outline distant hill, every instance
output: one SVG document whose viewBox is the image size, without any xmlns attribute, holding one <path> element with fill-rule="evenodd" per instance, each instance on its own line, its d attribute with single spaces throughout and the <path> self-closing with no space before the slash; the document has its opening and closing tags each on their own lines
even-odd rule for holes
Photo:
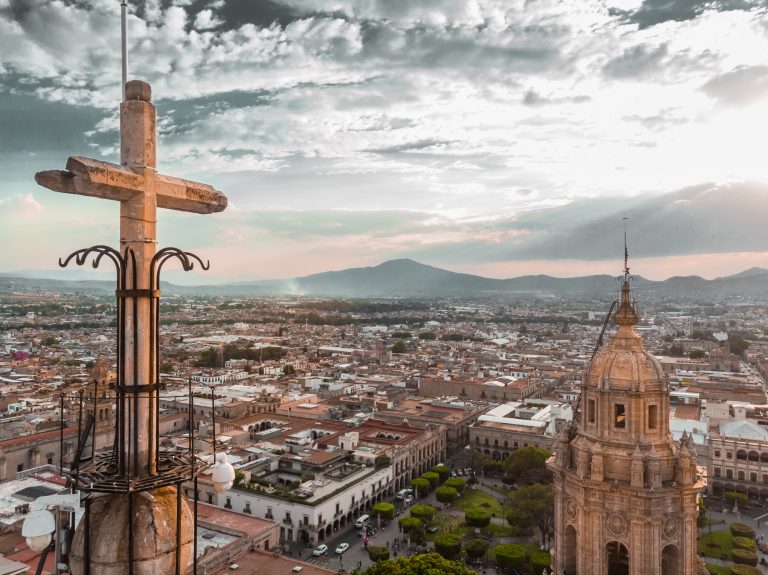
<svg viewBox="0 0 768 575">
<path fill-rule="evenodd" d="M 407 259 L 396 259 L 374 266 L 319 273 L 297 278 L 204 286 L 181 286 L 163 282 L 161 288 L 164 293 L 227 295 L 311 295 L 335 297 L 431 297 L 509 295 L 569 295 L 610 296 L 617 291 L 616 277 L 608 275 L 597 275 L 569 278 L 560 278 L 544 275 L 534 275 L 505 279 L 494 279 L 468 274 L 453 272 Z M 752 268 L 731 276 L 707 280 L 698 276 L 673 277 L 661 282 L 647 280 L 635 275 L 635 285 L 642 288 L 645 293 L 673 297 L 712 297 L 759 296 L 768 294 L 768 269 Z M 69 281 L 28 276 L 26 271 L 0 275 L 0 293 L 20 290 L 74 292 L 112 292 L 115 284 L 105 280 L 85 280 Z M 39 276 L 42 272 L 36 271 L 32 275 Z"/>
</svg>

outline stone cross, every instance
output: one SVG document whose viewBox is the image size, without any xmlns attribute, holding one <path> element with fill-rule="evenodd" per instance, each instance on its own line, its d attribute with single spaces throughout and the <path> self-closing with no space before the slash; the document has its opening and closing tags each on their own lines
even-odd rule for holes
<svg viewBox="0 0 768 575">
<path fill-rule="evenodd" d="M 133 350 L 136 343 L 137 353 L 125 353 L 123 384 L 136 382 L 138 387 L 149 390 L 157 381 L 158 375 L 151 360 L 150 339 L 150 264 L 156 252 L 156 221 L 157 207 L 204 214 L 222 211 L 227 207 L 227 196 L 208 185 L 159 174 L 156 170 L 156 110 L 151 101 L 151 88 L 147 83 L 134 80 L 125 84 L 125 98 L 120 107 L 120 165 L 81 157 L 69 157 L 65 171 L 52 170 L 37 173 L 34 178 L 38 184 L 54 191 L 120 201 L 120 252 L 124 254 L 129 247 L 136 257 L 136 277 L 132 278 L 132 266 L 128 266 L 128 284 L 147 293 L 132 296 L 137 300 L 135 323 L 133 305 L 125 305 L 125 333 L 121 334 L 127 350 Z M 133 459 L 131 474 L 140 476 L 155 474 L 155 450 L 152 435 L 156 428 L 155 413 L 157 393 L 139 393 L 134 389 L 132 400 L 138 403 L 137 411 L 133 405 L 125 405 L 126 421 L 123 429 L 128 437 L 125 444 Z"/>
</svg>

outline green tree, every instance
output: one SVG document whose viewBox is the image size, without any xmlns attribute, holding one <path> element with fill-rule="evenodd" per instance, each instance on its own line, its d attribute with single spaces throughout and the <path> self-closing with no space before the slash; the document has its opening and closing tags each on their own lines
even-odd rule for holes
<svg viewBox="0 0 768 575">
<path fill-rule="evenodd" d="M 494 554 L 498 565 L 506 569 L 519 569 L 524 565 L 526 558 L 526 551 L 523 546 L 516 544 L 502 544 L 494 547 Z"/>
<path fill-rule="evenodd" d="M 422 340 L 435 340 L 436 338 L 436 334 L 432 332 L 422 332 L 417 336 Z"/>
<path fill-rule="evenodd" d="M 513 510 L 507 518 L 511 524 L 510 515 L 512 515 L 518 527 L 536 527 L 539 531 L 542 544 L 544 539 L 551 530 L 554 524 L 554 502 L 552 484 L 541 484 L 537 483 L 511 492 L 509 496 L 509 501 Z"/>
<path fill-rule="evenodd" d="M 404 341 L 402 340 L 397 340 L 392 346 L 392 352 L 395 354 L 401 354 L 406 352 L 406 345 Z"/>
<path fill-rule="evenodd" d="M 552 475 L 546 466 L 546 461 L 551 454 L 547 450 L 534 446 L 528 446 L 513 451 L 510 455 L 503 463 L 505 474 L 505 480 L 509 483 L 528 484 L 550 482 L 552 481 Z"/>
<path fill-rule="evenodd" d="M 421 527 L 421 520 L 417 517 L 409 516 L 399 518 L 398 523 L 403 532 L 407 534 Z"/>
<path fill-rule="evenodd" d="M 436 499 L 440 502 L 449 504 L 454 502 L 458 497 L 458 492 L 455 488 L 446 486 L 441 486 L 436 489 L 435 494 Z"/>
<path fill-rule="evenodd" d="M 465 490 L 466 484 L 464 480 L 460 478 L 456 477 L 457 478 L 450 478 L 445 481 L 444 486 L 446 487 L 450 487 L 454 488 L 457 492 L 461 494 Z"/>
<path fill-rule="evenodd" d="M 411 481 L 411 487 L 416 490 L 419 494 L 423 496 L 428 494 L 430 490 L 430 482 L 426 479 L 422 478 L 418 478 Z"/>
<path fill-rule="evenodd" d="M 375 459 L 375 469 L 379 469 L 390 465 L 391 461 L 390 457 L 386 454 L 379 454 Z"/>
<path fill-rule="evenodd" d="M 737 336 L 729 336 L 728 341 L 731 353 L 743 357 L 747 348 L 751 345 L 745 340 L 741 337 Z"/>
<path fill-rule="evenodd" d="M 173 366 L 171 363 L 165 362 L 161 364 L 160 368 L 160 372 L 163 373 L 167 374 L 172 372 L 173 370 Z"/>
<path fill-rule="evenodd" d="M 430 486 L 430 490 L 436 488 L 440 481 L 440 477 L 438 473 L 429 472 L 425 472 L 421 477 L 429 482 Z"/>
<path fill-rule="evenodd" d="M 435 536 L 434 540 L 435 550 L 441 555 L 447 559 L 453 559 L 461 552 L 462 536 L 450 533 L 443 533 Z"/>
<path fill-rule="evenodd" d="M 451 474 L 451 469 L 445 465 L 434 465 L 430 470 L 430 472 L 438 474 L 440 483 L 443 483 L 450 478 Z"/>
<path fill-rule="evenodd" d="M 705 357 L 705 351 L 701 349 L 694 349 L 689 352 L 689 358 L 694 360 L 701 359 Z"/>
<path fill-rule="evenodd" d="M 395 507 L 393 504 L 386 502 L 381 502 L 376 504 L 372 507 L 372 511 L 374 515 L 388 521 L 393 519 L 395 515 Z"/>
<path fill-rule="evenodd" d="M 372 561 L 376 562 L 383 561 L 389 559 L 389 548 L 384 546 L 379 546 L 369 545 L 367 549 L 369 557 Z"/>
<path fill-rule="evenodd" d="M 488 542 L 484 539 L 480 538 L 476 538 L 471 540 L 464 544 L 464 550 L 467 555 L 473 559 L 477 559 L 484 556 L 486 554 L 488 547 Z"/>
<path fill-rule="evenodd" d="M 743 506 L 747 504 L 748 498 L 746 494 L 732 491 L 726 491 L 724 494 L 724 498 L 726 502 L 730 505 L 738 504 L 739 506 Z"/>
<path fill-rule="evenodd" d="M 395 560 L 380 561 L 363 572 L 363 575 L 475 575 L 475 573 L 460 562 L 447 560 L 438 553 L 431 553 L 399 558 Z"/>
<path fill-rule="evenodd" d="M 483 509 L 475 509 L 466 510 L 465 515 L 465 522 L 468 526 L 480 528 L 487 527 L 491 521 L 491 513 Z"/>
<path fill-rule="evenodd" d="M 430 522 L 434 516 L 435 512 L 435 508 L 430 505 L 414 505 L 411 509 L 411 516 L 419 519 L 424 522 Z"/>
</svg>

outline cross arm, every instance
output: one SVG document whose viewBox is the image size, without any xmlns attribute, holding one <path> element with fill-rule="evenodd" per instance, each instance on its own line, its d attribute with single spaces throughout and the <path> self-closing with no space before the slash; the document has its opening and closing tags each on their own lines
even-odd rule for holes
<svg viewBox="0 0 768 575">
<path fill-rule="evenodd" d="M 35 181 L 40 185 L 54 191 L 120 201 L 129 200 L 143 191 L 145 184 L 144 176 L 134 172 L 126 167 L 111 163 L 77 156 L 68 158 L 66 170 L 52 170 L 35 173 Z M 158 174 L 156 180 L 157 207 L 203 214 L 223 211 L 227 205 L 227 199 L 224 194 L 205 184 Z"/>
<path fill-rule="evenodd" d="M 39 185 L 58 192 L 95 197 L 120 201 L 128 200 L 141 192 L 144 186 L 144 177 L 116 164 L 81 157 L 73 156 L 68 159 L 65 170 L 54 170 L 42 171 L 35 174 L 35 180 Z"/>
</svg>

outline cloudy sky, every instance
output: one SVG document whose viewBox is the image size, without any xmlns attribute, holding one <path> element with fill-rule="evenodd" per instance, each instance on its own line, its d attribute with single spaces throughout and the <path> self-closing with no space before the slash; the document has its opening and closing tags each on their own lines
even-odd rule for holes
<svg viewBox="0 0 768 575">
<path fill-rule="evenodd" d="M 289 277 L 407 257 L 452 270 L 503 278 L 539 272 L 562 276 L 620 272 L 623 215 L 628 217 L 633 270 L 652 279 L 691 274 L 713 277 L 768 264 L 768 27 L 767 0 L 129 0 L 129 76 L 151 82 L 159 116 L 159 170 L 212 184 L 229 196 L 228 211 L 208 217 L 165 211 L 159 215 L 160 244 L 184 247 L 211 259 L 212 271 L 188 281 Z M 58 257 L 83 246 L 117 242 L 117 204 L 108 201 L 56 194 L 36 186 L 32 174 L 42 169 L 63 169 L 69 154 L 117 161 L 117 112 L 120 96 L 119 0 L 0 0 L 0 242 L 0 271 L 54 268 Z"/>
</svg>

